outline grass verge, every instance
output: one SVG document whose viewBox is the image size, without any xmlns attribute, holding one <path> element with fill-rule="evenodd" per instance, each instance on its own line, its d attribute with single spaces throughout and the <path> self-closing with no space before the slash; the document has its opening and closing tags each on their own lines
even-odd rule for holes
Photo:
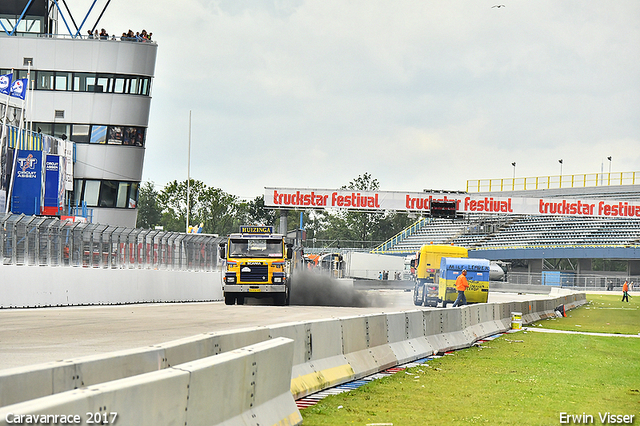
<svg viewBox="0 0 640 426">
<path fill-rule="evenodd" d="M 519 332 L 431 361 L 426 365 L 415 367 L 349 392 L 326 398 L 316 405 L 301 411 L 305 426 L 324 425 L 345 425 L 391 424 L 395 426 L 479 424 L 502 425 L 560 425 L 560 413 L 593 416 L 594 424 L 600 424 L 599 413 L 634 415 L 634 424 L 640 424 L 640 338 L 609 337 Z M 548 328 L 565 320 L 583 331 L 598 331 L 584 326 L 589 323 L 597 327 L 598 315 L 604 312 L 609 324 L 607 332 L 633 334 L 624 326 L 638 309 L 603 309 L 616 302 L 608 295 L 603 298 L 593 295 L 590 305 L 570 312 L 571 317 L 544 323 Z M 581 325 L 576 319 L 585 319 Z"/>
<path fill-rule="evenodd" d="M 589 303 L 580 308 L 567 312 L 567 317 L 561 318 L 554 318 L 537 322 L 530 326 L 535 326 L 561 330 L 592 332 L 601 333 L 632 334 L 636 335 L 640 333 L 640 293 L 635 297 L 630 297 L 630 302 L 621 302 L 622 295 L 587 294 L 587 299 Z"/>
</svg>

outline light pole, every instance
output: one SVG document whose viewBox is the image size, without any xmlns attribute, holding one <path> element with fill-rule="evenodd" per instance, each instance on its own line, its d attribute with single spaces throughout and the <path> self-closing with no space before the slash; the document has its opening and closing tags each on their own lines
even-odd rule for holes
<svg viewBox="0 0 640 426">
<path fill-rule="evenodd" d="M 186 233 L 189 233 L 189 227 L 190 205 L 190 162 L 191 140 L 191 109 L 189 112 L 189 118 L 188 141 L 188 160 L 187 193 L 186 219 Z"/>
<path fill-rule="evenodd" d="M 560 163 L 560 176 L 562 180 L 562 171 L 563 159 L 561 159 L 557 161 Z"/>
<path fill-rule="evenodd" d="M 511 163 L 513 167 L 513 178 L 515 181 L 516 169 L 516 162 L 513 162 Z"/>
<path fill-rule="evenodd" d="M 611 172 L 612 156 L 608 156 L 607 158 L 609 162 L 609 175 Z"/>
</svg>

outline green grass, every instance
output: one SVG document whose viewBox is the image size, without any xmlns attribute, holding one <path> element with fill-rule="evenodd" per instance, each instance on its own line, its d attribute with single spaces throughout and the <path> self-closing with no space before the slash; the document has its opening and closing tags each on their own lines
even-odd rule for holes
<svg viewBox="0 0 640 426">
<path fill-rule="evenodd" d="M 634 424 L 640 424 L 640 338 L 610 337 L 520 332 L 502 336 L 495 340 L 431 361 L 426 365 L 415 367 L 349 392 L 326 398 L 317 405 L 301 411 L 305 425 L 365 425 L 373 423 L 391 423 L 395 426 L 480 424 L 497 425 L 559 425 L 561 412 L 577 415 L 585 413 L 594 416 L 594 424 L 600 424 L 598 413 L 635 414 Z M 567 319 L 567 327 L 591 324 L 587 331 L 597 331 L 598 319 L 594 312 L 606 311 L 607 332 L 633 334 L 627 324 L 638 327 L 637 309 L 603 309 L 615 304 L 613 296 L 588 296 L 592 304 L 570 312 L 570 317 L 554 321 L 542 321 L 546 329 Z"/>
<path fill-rule="evenodd" d="M 637 335 L 640 331 L 640 294 L 636 297 L 630 297 L 630 302 L 621 302 L 622 295 L 614 295 L 588 294 L 587 299 L 589 303 L 581 308 L 566 312 L 568 317 L 543 320 L 535 323 L 530 326 L 540 326 L 553 329 L 602 333 L 631 334 Z"/>
</svg>

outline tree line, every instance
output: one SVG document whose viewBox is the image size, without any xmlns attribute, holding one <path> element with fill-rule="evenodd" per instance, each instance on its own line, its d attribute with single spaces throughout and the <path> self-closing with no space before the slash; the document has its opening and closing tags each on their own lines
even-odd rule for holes
<svg viewBox="0 0 640 426">
<path fill-rule="evenodd" d="M 384 212 L 368 212 L 313 210 L 287 210 L 288 230 L 300 227 L 300 211 L 302 214 L 303 226 L 307 233 L 307 246 L 312 238 L 318 241 L 318 246 L 345 247 L 373 247 L 393 236 L 414 222 L 407 214 L 388 211 Z M 192 179 L 189 182 L 189 216 L 191 225 L 203 225 L 202 233 L 224 235 L 238 231 L 240 225 L 252 224 L 274 226 L 278 230 L 280 211 L 265 207 L 264 196 L 259 196 L 250 201 L 243 200 L 218 188 L 208 186 L 201 181 Z M 187 181 L 178 182 L 174 180 L 157 191 L 153 182 L 146 182 L 141 185 L 139 193 L 137 227 L 149 229 L 161 225 L 165 231 L 184 232 L 186 228 L 187 202 Z M 367 172 L 351 181 L 340 190 L 375 191 L 380 189 L 380 183 Z"/>
</svg>

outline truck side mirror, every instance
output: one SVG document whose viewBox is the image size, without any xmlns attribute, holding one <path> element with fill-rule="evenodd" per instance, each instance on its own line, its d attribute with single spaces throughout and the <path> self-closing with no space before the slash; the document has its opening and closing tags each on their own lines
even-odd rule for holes
<svg viewBox="0 0 640 426">
<path fill-rule="evenodd" d="M 287 244 L 286 249 L 286 258 L 289 260 L 291 260 L 293 256 L 293 245 L 291 244 Z"/>
<path fill-rule="evenodd" d="M 221 259 L 225 259 L 226 257 L 226 245 L 225 243 L 221 243 L 219 244 L 220 252 L 219 250 L 219 255 Z"/>
</svg>

